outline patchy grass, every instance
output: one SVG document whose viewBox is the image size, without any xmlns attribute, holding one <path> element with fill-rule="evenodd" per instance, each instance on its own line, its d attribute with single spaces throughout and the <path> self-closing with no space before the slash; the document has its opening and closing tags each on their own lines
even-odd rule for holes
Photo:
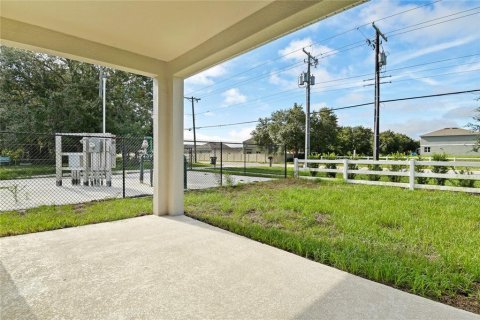
<svg viewBox="0 0 480 320">
<path fill-rule="evenodd" d="M 6 180 L 22 178 L 26 178 L 39 175 L 55 174 L 55 165 L 13 165 L 11 166 L 0 166 L 0 180 Z"/>
<path fill-rule="evenodd" d="M 396 188 L 346 184 L 333 181 L 284 180 L 233 187 L 189 192 L 186 197 L 186 211 L 189 216 L 231 231 L 366 278 L 475 312 L 480 313 L 480 196 L 449 192 L 417 190 L 413 191 Z"/>
<path fill-rule="evenodd" d="M 480 313 L 480 197 L 475 195 L 449 192 L 420 190 L 411 191 L 398 188 L 349 184 L 333 181 L 287 179 L 261 183 L 187 192 L 185 196 L 185 208 L 188 215 L 211 224 L 360 276 L 471 311 Z M 0 236 L 6 236 L 57 229 L 135 217 L 153 213 L 151 197 L 142 198 L 114 199 L 74 205 L 48 206 L 25 210 L 0 213 Z"/>
<path fill-rule="evenodd" d="M 30 233 L 51 230 L 97 223 L 111 221 L 152 214 L 152 202 L 151 197 L 144 198 L 116 199 L 92 202 L 83 204 L 79 204 L 56 206 L 44 206 L 26 210 L 12 211 L 0 213 L 0 237 Z"/>
</svg>

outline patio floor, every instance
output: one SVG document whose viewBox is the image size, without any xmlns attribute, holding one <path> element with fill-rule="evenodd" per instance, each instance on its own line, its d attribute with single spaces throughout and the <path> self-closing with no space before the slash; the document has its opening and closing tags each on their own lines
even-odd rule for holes
<svg viewBox="0 0 480 320">
<path fill-rule="evenodd" d="M 213 227 L 184 216 L 170 217 L 145 216 L 139 218 L 0 239 L 1 319 L 163 319 L 167 318 L 266 319 L 303 318 L 324 319 L 480 319 L 479 316 L 363 279 L 283 251 Z"/>
</svg>

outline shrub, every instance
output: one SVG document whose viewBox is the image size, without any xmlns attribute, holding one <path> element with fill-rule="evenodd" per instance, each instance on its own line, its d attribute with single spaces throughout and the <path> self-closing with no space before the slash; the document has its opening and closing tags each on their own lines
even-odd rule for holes
<svg viewBox="0 0 480 320">
<path fill-rule="evenodd" d="M 399 152 L 389 155 L 390 160 L 398 161 L 407 159 L 406 158 L 406 156 L 404 153 L 400 153 Z M 400 165 L 394 164 L 396 165 L 391 165 L 389 166 L 389 170 L 392 172 L 398 172 L 402 171 L 405 167 L 405 165 Z M 400 182 L 402 177 L 400 176 L 388 176 L 388 179 L 392 182 Z"/>
<path fill-rule="evenodd" d="M 357 164 L 348 164 L 348 169 L 351 170 L 358 170 L 359 168 Z M 356 175 L 355 173 L 348 173 L 347 177 L 352 180 L 355 179 Z M 358 160 L 358 158 L 357 156 L 354 156 L 350 157 L 350 160 Z"/>
<path fill-rule="evenodd" d="M 429 178 L 425 177 L 416 177 L 416 183 L 419 184 L 428 184 Z M 425 171 L 426 166 L 420 165 L 415 165 L 415 172 L 422 173 L 426 172 Z M 423 161 L 426 159 L 424 159 L 419 155 L 417 159 L 419 161 Z"/>
<path fill-rule="evenodd" d="M 435 173 L 444 174 L 448 172 L 448 166 L 433 166 L 432 171 L 432 173 Z M 443 153 L 444 154 L 433 154 L 432 157 L 432 161 L 443 161 L 448 162 L 447 155 Z M 434 182 L 435 181 L 437 185 L 441 185 L 441 186 L 445 185 L 445 183 L 447 179 L 445 178 L 434 178 Z"/>
<path fill-rule="evenodd" d="M 323 154 L 323 158 L 327 160 L 336 160 L 337 158 L 335 153 L 331 153 L 329 154 Z M 325 166 L 326 169 L 337 169 L 337 164 L 335 163 L 327 163 Z M 326 173 L 326 175 L 327 177 L 334 178 L 336 177 L 336 173 L 334 172 L 330 172 Z"/>
<path fill-rule="evenodd" d="M 368 165 L 368 170 L 371 171 L 383 171 L 382 167 L 378 164 L 373 164 L 375 165 Z M 379 175 L 372 174 L 368 174 L 367 177 L 368 180 L 373 181 L 379 181 L 381 178 L 381 176 Z"/>
<path fill-rule="evenodd" d="M 475 186 L 475 180 L 469 179 L 458 179 L 458 182 L 455 184 L 460 187 L 470 188 L 474 188 Z M 456 174 L 460 174 L 471 175 L 473 174 L 472 171 L 467 168 L 459 171 L 458 173 L 454 170 Z"/>
<path fill-rule="evenodd" d="M 316 160 L 320 159 L 320 155 L 316 154 L 313 154 L 308 157 L 309 160 Z M 308 166 L 308 168 L 315 168 L 315 169 L 319 167 L 319 164 L 317 163 L 309 163 Z M 315 177 L 319 173 L 316 171 L 309 171 L 311 176 Z"/>
</svg>

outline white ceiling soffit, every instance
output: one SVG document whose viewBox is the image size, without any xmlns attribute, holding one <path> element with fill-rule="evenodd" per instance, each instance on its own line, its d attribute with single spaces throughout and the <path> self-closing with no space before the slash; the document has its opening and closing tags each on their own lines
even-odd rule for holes
<svg viewBox="0 0 480 320">
<path fill-rule="evenodd" d="M 162 71 L 167 61 L 170 71 L 180 76 L 185 77 L 267 42 L 310 23 L 334 14 L 363 1 L 358 0 L 290 1 L 73 1 L 22 1 L 2 0 L 0 4 L 0 14 L 2 18 L 0 28 L 1 39 L 5 44 L 34 49 L 84 61 L 109 65 L 149 75 L 154 75 Z"/>
</svg>

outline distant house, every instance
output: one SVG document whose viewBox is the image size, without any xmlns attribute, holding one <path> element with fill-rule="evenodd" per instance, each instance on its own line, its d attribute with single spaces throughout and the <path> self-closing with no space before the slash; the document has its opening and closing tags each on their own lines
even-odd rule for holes
<svg viewBox="0 0 480 320">
<path fill-rule="evenodd" d="M 420 154 L 425 155 L 431 155 L 435 153 L 444 153 L 448 155 L 462 155 L 466 156 L 471 155 L 475 155 L 480 156 L 480 152 L 472 151 L 480 134 L 478 133 L 460 128 L 446 128 L 424 134 L 420 136 Z"/>
</svg>

